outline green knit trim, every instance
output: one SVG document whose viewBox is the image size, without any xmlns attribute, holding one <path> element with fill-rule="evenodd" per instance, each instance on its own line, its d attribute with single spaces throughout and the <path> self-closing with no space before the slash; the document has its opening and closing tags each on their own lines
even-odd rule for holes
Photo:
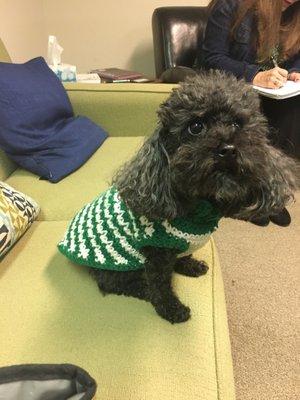
<svg viewBox="0 0 300 400">
<path fill-rule="evenodd" d="M 170 220 L 171 225 L 181 231 L 189 234 L 202 235 L 213 232 L 218 226 L 218 223 L 221 217 L 221 212 L 209 202 L 205 200 L 201 200 L 197 208 L 190 216 L 186 217 L 178 217 L 171 221 Z"/>
<path fill-rule="evenodd" d="M 154 222 L 155 233 L 153 237 L 149 239 L 150 238 L 143 238 L 139 241 L 138 246 L 139 249 L 146 246 L 149 246 L 161 248 L 168 248 L 177 250 L 179 253 L 187 251 L 189 247 L 189 243 L 182 239 L 176 238 L 168 234 L 160 222 Z"/>
</svg>

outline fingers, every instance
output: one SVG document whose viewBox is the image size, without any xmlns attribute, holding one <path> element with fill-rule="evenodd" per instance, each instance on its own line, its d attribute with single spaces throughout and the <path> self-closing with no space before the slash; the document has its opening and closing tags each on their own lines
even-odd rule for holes
<svg viewBox="0 0 300 400">
<path fill-rule="evenodd" d="M 288 77 L 288 71 L 279 67 L 275 67 L 277 68 L 272 69 L 281 75 L 283 77 L 287 79 Z"/>
<path fill-rule="evenodd" d="M 273 75 L 277 80 L 283 82 L 284 84 L 287 80 L 287 76 L 283 77 L 278 71 L 275 71 Z"/>
<path fill-rule="evenodd" d="M 275 82 L 276 78 L 271 75 L 270 71 L 260 71 L 262 72 L 258 72 L 256 76 L 254 77 L 253 84 L 262 87 L 274 89 L 278 88 L 277 84 L 275 84 Z"/>
<path fill-rule="evenodd" d="M 282 87 L 285 83 L 281 78 L 272 74 L 272 75 L 269 76 L 268 83 L 268 87 L 271 88 L 278 88 Z"/>
<path fill-rule="evenodd" d="M 288 76 L 288 72 L 279 68 L 277 68 L 273 73 L 273 75 L 278 81 L 284 83 L 282 84 L 286 83 Z M 281 72 L 281 71 L 285 71 L 286 73 L 284 76 Z"/>
<path fill-rule="evenodd" d="M 288 79 L 295 82 L 300 82 L 300 72 L 294 72 L 290 74 L 289 73 Z"/>
<path fill-rule="evenodd" d="M 271 80 L 266 84 L 267 89 L 268 88 L 273 89 L 277 89 L 283 86 L 284 85 L 282 85 L 278 82 L 276 82 L 276 83 Z"/>
<path fill-rule="evenodd" d="M 282 87 L 283 86 L 284 86 L 287 81 L 288 77 L 288 73 L 289 72 L 284 69 L 277 67 L 270 70 L 269 70 L 258 72 L 256 76 L 254 77 L 253 84 L 259 86 L 273 89 L 277 89 Z M 295 79 L 294 75 L 291 74 L 289 79 Z M 300 75 L 299 73 L 299 77 L 300 79 Z"/>
<path fill-rule="evenodd" d="M 269 71 L 270 72 L 269 79 L 270 84 L 271 82 L 271 87 L 279 88 L 283 86 L 287 81 L 288 75 L 288 71 L 285 70 L 278 67 L 275 68 Z"/>
</svg>

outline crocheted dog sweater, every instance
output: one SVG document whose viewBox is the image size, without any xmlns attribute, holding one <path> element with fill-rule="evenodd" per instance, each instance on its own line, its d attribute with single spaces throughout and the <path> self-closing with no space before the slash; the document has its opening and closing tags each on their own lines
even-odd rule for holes
<svg viewBox="0 0 300 400">
<path fill-rule="evenodd" d="M 115 187 L 111 187 L 92 202 L 88 204 L 80 210 L 71 222 L 63 239 L 58 245 L 60 252 L 76 263 L 100 269 L 125 271 L 143 268 L 145 259 L 139 250 L 145 246 L 150 246 L 176 249 L 180 253 L 192 252 L 203 245 L 208 239 L 210 235 L 217 227 L 221 215 L 213 205 L 205 200 L 201 201 L 197 209 L 188 217 L 161 221 L 149 220 L 144 216 L 135 216 L 121 198 Z"/>
</svg>

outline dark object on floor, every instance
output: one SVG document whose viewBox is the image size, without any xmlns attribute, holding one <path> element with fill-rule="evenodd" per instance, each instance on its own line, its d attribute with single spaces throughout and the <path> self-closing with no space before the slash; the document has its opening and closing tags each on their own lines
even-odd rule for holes
<svg viewBox="0 0 300 400">
<path fill-rule="evenodd" d="M 59 247 L 63 246 L 63 253 L 73 260 L 80 258 L 80 263 L 93 268 L 93 273 L 102 292 L 128 295 L 149 300 L 159 315 L 172 323 L 185 322 L 190 316 L 190 309 L 179 300 L 172 288 L 172 277 L 174 270 L 189 276 L 198 276 L 206 272 L 205 264 L 189 258 L 179 262 L 176 257 L 189 255 L 206 242 L 212 229 L 205 230 L 217 216 L 246 220 L 268 216 L 282 210 L 292 197 L 298 183 L 295 177 L 296 163 L 270 144 L 267 138 L 268 130 L 265 118 L 260 112 L 259 96 L 245 83 L 218 71 L 211 71 L 189 79 L 173 92 L 158 110 L 159 122 L 155 132 L 145 142 L 134 158 L 120 168 L 113 180 L 113 186 L 106 193 L 100 203 L 97 199 L 84 208 L 76 215 Z M 201 213 L 203 222 L 189 223 L 202 201 L 210 203 L 213 212 Z M 130 257 L 140 260 L 135 271 L 125 271 L 131 269 Z M 100 239 L 107 247 L 98 247 L 96 234 Z M 114 202 L 109 201 L 112 192 Z M 93 216 L 94 208 L 97 215 Z"/>
<path fill-rule="evenodd" d="M 81 368 L 70 364 L 27 364 L 23 365 L 17 365 L 0 368 L 0 398 L 7 400 L 43 400 L 47 399 L 56 400 L 92 400 L 96 392 L 96 382 L 88 373 Z"/>
</svg>

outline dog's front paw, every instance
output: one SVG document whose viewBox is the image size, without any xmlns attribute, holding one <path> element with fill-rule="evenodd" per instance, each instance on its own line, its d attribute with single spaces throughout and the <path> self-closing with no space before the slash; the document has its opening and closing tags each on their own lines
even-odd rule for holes
<svg viewBox="0 0 300 400">
<path fill-rule="evenodd" d="M 181 303 L 177 298 L 171 298 L 173 299 L 165 303 L 161 303 L 154 306 L 157 312 L 160 316 L 168 321 L 173 324 L 176 323 L 181 323 L 187 321 L 190 317 L 190 308 Z"/>
<path fill-rule="evenodd" d="M 174 271 L 180 274 L 191 277 L 198 277 L 207 273 L 208 269 L 209 269 L 206 263 L 195 259 L 190 256 L 186 256 L 177 259 L 174 269 Z"/>
</svg>

